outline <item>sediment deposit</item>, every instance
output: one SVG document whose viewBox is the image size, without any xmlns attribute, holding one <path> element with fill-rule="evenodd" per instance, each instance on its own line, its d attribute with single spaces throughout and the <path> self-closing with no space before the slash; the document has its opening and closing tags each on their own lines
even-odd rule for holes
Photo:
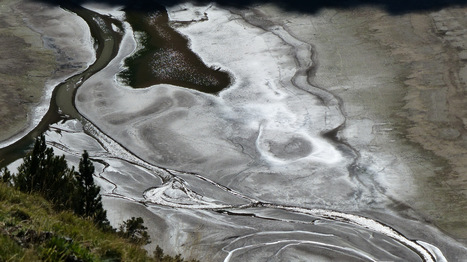
<svg viewBox="0 0 467 262">
<path fill-rule="evenodd" d="M 132 216 L 142 216 L 155 243 L 170 252 L 209 261 L 236 261 L 264 259 L 284 260 L 309 258 L 352 261 L 368 260 L 459 261 L 467 258 L 465 204 L 465 122 L 464 97 L 466 66 L 464 7 L 448 6 L 439 11 L 390 13 L 376 7 L 324 8 L 309 13 L 283 9 L 271 4 L 237 7 L 226 7 L 218 4 L 198 5 L 185 3 L 167 7 L 170 28 L 185 37 L 190 49 L 210 70 L 225 72 L 231 77 L 231 84 L 217 93 L 205 93 L 187 86 L 163 83 L 136 89 L 126 85 L 118 73 L 128 69 L 125 60 L 144 48 L 144 32 L 135 31 L 119 7 L 91 4 L 84 5 L 109 20 L 122 22 L 102 24 L 95 30 L 114 31 L 122 36 L 116 56 L 104 58 L 103 68 L 77 82 L 76 107 L 83 118 L 53 124 L 46 134 L 50 145 L 76 163 L 83 150 L 87 150 L 96 164 L 96 181 L 100 184 L 110 219 L 115 225 Z M 180 71 L 194 83 L 203 83 L 205 76 L 189 73 L 198 71 L 185 68 L 170 71 L 170 65 L 184 67 L 182 51 L 165 46 L 157 54 L 151 67 L 155 75 L 173 76 Z M 53 36 L 49 43 L 63 43 L 61 36 Z M 161 14 L 159 10 L 150 15 L 155 20 Z M 92 54 L 87 37 L 85 51 Z M 91 61 L 90 56 L 78 61 Z M 58 55 L 57 64 L 64 64 Z M 77 30 L 88 31 L 84 25 Z M 73 46 L 68 46 L 73 58 Z M 30 23 L 41 25 L 39 20 Z"/>
</svg>

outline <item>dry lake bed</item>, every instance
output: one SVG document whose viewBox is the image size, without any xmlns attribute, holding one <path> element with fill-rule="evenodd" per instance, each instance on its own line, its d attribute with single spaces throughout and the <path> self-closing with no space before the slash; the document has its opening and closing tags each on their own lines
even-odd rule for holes
<svg viewBox="0 0 467 262">
<path fill-rule="evenodd" d="M 69 4 L 60 7 L 46 1 L 9 0 L 1 3 L 0 30 L 0 141 L 0 166 L 8 165 L 13 171 L 19 163 L 11 154 L 20 156 L 35 134 L 45 133 L 49 145 L 75 165 L 84 149 L 88 151 L 96 167 L 95 181 L 99 184 L 109 219 L 114 226 L 133 216 L 142 216 L 153 240 L 146 248 L 151 252 L 157 244 L 167 252 L 205 261 L 467 261 L 467 59 L 467 5 L 453 0 L 444 5 L 395 8 L 389 2 L 302 6 L 277 1 L 227 5 L 223 1 L 198 3 L 180 1 L 166 5 L 148 1 L 143 4 L 101 1 Z"/>
</svg>

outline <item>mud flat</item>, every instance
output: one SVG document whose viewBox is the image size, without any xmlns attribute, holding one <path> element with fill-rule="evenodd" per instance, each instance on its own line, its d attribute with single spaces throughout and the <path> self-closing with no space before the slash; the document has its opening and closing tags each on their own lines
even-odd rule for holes
<svg viewBox="0 0 467 262">
<path fill-rule="evenodd" d="M 14 0 L 9 1 L 3 1 L 1 7 L 2 18 L 0 24 L 0 32 L 1 36 L 0 47 L 1 52 L 0 71 L 0 84 L 1 88 L 0 101 L 0 124 L 2 127 L 0 130 L 0 141 L 7 139 L 21 130 L 24 129 L 30 119 L 28 117 L 33 105 L 38 103 L 43 95 L 45 83 L 48 77 L 52 75 L 55 63 L 55 58 L 52 51 L 45 49 L 40 35 L 29 28 L 23 20 L 16 6 L 20 1 Z"/>
<path fill-rule="evenodd" d="M 323 10 L 316 14 L 301 14 L 289 12 L 267 5 L 241 9 L 227 9 L 214 5 L 197 6 L 189 3 L 167 8 L 173 27 L 190 39 L 190 47 L 207 66 L 224 69 L 234 77 L 231 86 L 215 95 L 166 84 L 136 90 L 126 86 L 115 77 L 124 67 L 123 60 L 137 50 L 139 44 L 130 24 L 126 24 L 125 32 L 119 54 L 108 66 L 87 80 L 78 90 L 76 100 L 77 109 L 99 128 L 84 127 L 95 131 L 94 138 L 101 142 L 87 142 L 87 137 L 66 138 L 52 133 L 48 135 L 67 153 L 84 144 L 101 144 L 89 152 L 103 164 L 99 175 L 111 219 L 118 222 L 126 215 L 133 213 L 143 214 L 151 224 L 150 233 L 156 238 L 162 239 L 164 250 L 182 251 L 173 247 L 181 244 L 196 256 L 214 260 L 259 256 L 280 259 L 304 250 L 301 257 L 328 256 L 326 252 L 305 245 L 331 246 L 333 250 L 347 250 L 347 239 L 353 239 L 350 257 L 357 256 L 369 258 L 378 250 L 375 260 L 411 260 L 413 250 L 431 250 L 429 256 L 417 256 L 424 261 L 449 259 L 461 260 L 466 258 L 466 248 L 439 231 L 433 224 L 459 238 L 440 222 L 447 221 L 436 217 L 446 211 L 435 201 L 449 201 L 449 195 L 426 194 L 432 190 L 443 191 L 443 187 L 430 186 L 430 177 L 437 175 L 432 171 L 446 170 L 446 162 L 409 139 L 410 125 L 417 126 L 406 114 L 408 87 L 406 81 L 410 74 L 410 64 L 401 60 L 383 40 L 394 42 L 400 32 L 403 44 L 413 33 L 395 29 L 413 15 L 391 16 L 379 10 L 364 8 L 353 10 Z M 384 234 L 372 239 L 369 246 L 361 247 L 363 231 L 379 224 L 376 220 L 391 226 L 413 241 L 415 249 L 406 244 L 385 246 L 387 234 L 375 229 L 373 233 Z M 344 217 L 365 221 L 362 225 L 354 222 L 344 230 L 343 236 L 329 228 L 313 229 L 315 222 L 332 225 L 345 221 Z M 335 236 L 325 240 L 316 240 L 316 231 Z M 374 26 L 395 26 L 381 29 L 388 35 L 380 36 Z M 335 210 L 338 218 L 333 220 L 331 215 Z M 400 254 L 396 248 L 409 249 Z M 382 18 L 391 20 L 384 25 Z"/>
<path fill-rule="evenodd" d="M 461 87 L 451 83 L 464 83 L 462 42 L 462 9 L 453 8 L 438 12 L 393 16 L 372 8 L 341 10 L 326 9 L 314 14 L 292 13 L 267 5 L 232 9 L 214 5 L 195 5 L 187 3 L 167 8 L 171 26 L 188 39 L 190 48 L 208 68 L 225 70 L 233 79 L 231 86 L 213 94 L 170 84 L 160 84 L 134 90 L 116 76 L 125 69 L 125 59 L 134 54 L 143 43 L 118 7 L 91 5 L 87 7 L 122 21 L 122 27 L 111 25 L 100 28 L 122 33 L 118 54 L 102 69 L 84 80 L 77 92 L 76 109 L 90 121 L 71 120 L 53 124 L 46 133 L 49 144 L 76 164 L 82 151 L 87 149 L 96 164 L 96 181 L 101 187 L 110 220 L 115 225 L 131 216 L 143 216 L 152 237 L 165 250 L 211 261 L 239 261 L 260 259 L 283 260 L 311 258 L 348 261 L 374 260 L 443 261 L 461 261 L 467 258 L 467 249 L 450 236 L 462 239 L 464 227 L 462 191 L 449 186 L 460 182 L 451 178 L 462 169 L 462 148 L 452 147 L 446 141 L 459 142 L 463 132 L 458 123 L 460 111 L 450 107 L 462 93 Z M 168 61 L 176 61 L 179 57 L 169 52 Z M 155 66 L 155 73 L 168 68 Z M 452 86 L 459 92 L 450 97 Z M 33 25 L 42 25 L 40 18 Z"/>
<path fill-rule="evenodd" d="M 467 237 L 467 222 L 465 214 L 467 206 L 466 187 L 467 159 L 465 95 L 466 81 L 465 8 L 452 7 L 439 11 L 398 15 L 390 15 L 381 10 L 370 8 L 360 8 L 353 10 L 323 10 L 312 16 L 296 14 L 289 17 L 282 23 L 289 32 L 298 38 L 313 44 L 316 51 L 317 71 L 310 81 L 341 98 L 346 123 L 337 136 L 348 143 L 358 151 L 359 156 L 352 172 L 366 185 L 374 184 L 374 189 L 395 200 L 394 207 L 409 216 L 418 216 L 434 224 L 459 240 Z M 265 17 L 279 23 L 274 17 L 282 11 L 270 6 L 254 8 L 256 17 Z"/>
<path fill-rule="evenodd" d="M 10 0 L 2 2 L 1 8 L 2 16 L 0 20 L 1 47 L 0 78 L 1 85 L 0 104 L 0 143 L 4 146 L 12 143 L 33 128 L 39 122 L 46 112 L 49 105 L 52 91 L 55 86 L 69 76 L 85 69 L 94 59 L 94 52 L 93 45 L 87 24 L 76 15 L 59 8 L 32 1 Z"/>
</svg>

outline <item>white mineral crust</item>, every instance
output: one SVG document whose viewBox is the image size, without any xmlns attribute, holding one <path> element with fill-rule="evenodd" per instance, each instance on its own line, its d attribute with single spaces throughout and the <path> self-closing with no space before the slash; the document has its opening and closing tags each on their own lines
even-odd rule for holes
<svg viewBox="0 0 467 262">
<path fill-rule="evenodd" d="M 286 202 L 290 198 L 304 202 L 313 201 L 342 203 L 348 201 L 346 195 L 352 192 L 354 185 L 347 178 L 346 167 L 349 161 L 321 134 L 342 125 L 343 117 L 334 104 L 326 105 L 312 91 L 322 92 L 305 82 L 306 75 L 300 73 L 311 65 L 311 46 L 293 38 L 279 27 L 272 33 L 246 23 L 241 17 L 216 6 L 203 7 L 203 13 L 207 13 L 208 20 L 194 23 L 177 29 L 190 40 L 190 47 L 208 65 L 222 68 L 232 75 L 233 84 L 216 96 L 180 87 L 162 84 L 142 89 L 133 89 L 123 85 L 114 77 L 122 68 L 124 59 L 134 52 L 137 44 L 130 26 L 126 24 L 125 34 L 118 56 L 103 70 L 92 77 L 78 90 L 76 103 L 78 110 L 107 134 L 144 160 L 162 167 L 183 171 L 195 172 L 248 194 L 267 199 L 273 196 Z M 332 194 L 325 194 L 319 199 L 310 200 L 310 195 L 304 193 L 311 186 L 329 182 L 334 181 L 336 191 Z M 168 10 L 172 21 L 177 21 L 178 17 L 175 7 Z M 296 189 L 277 191 L 278 186 Z M 196 8 L 189 8 L 196 17 Z M 188 17 L 185 10 L 182 17 Z"/>
</svg>

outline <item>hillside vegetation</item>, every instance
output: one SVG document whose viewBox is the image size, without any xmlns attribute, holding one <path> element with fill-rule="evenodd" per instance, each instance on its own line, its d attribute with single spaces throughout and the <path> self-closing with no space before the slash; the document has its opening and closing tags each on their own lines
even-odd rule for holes
<svg viewBox="0 0 467 262">
<path fill-rule="evenodd" d="M 44 136 L 36 140 L 35 148 L 23 159 L 24 163 L 18 168 L 18 174 L 11 174 L 5 167 L 0 173 L 0 261 L 137 261 L 161 261 L 168 262 L 175 261 L 179 262 L 184 261 L 179 254 L 175 257 L 166 256 L 158 246 L 152 257 L 141 247 L 151 242 L 143 224 L 143 219 L 134 217 L 122 223 L 118 231 L 110 226 L 107 220 L 105 211 L 102 207 L 99 194 L 100 188 L 94 185 L 92 178 L 94 167 L 85 151 L 80 162 L 79 171 L 68 168 L 63 157 L 54 156 L 52 150 L 46 147 Z"/>
</svg>

